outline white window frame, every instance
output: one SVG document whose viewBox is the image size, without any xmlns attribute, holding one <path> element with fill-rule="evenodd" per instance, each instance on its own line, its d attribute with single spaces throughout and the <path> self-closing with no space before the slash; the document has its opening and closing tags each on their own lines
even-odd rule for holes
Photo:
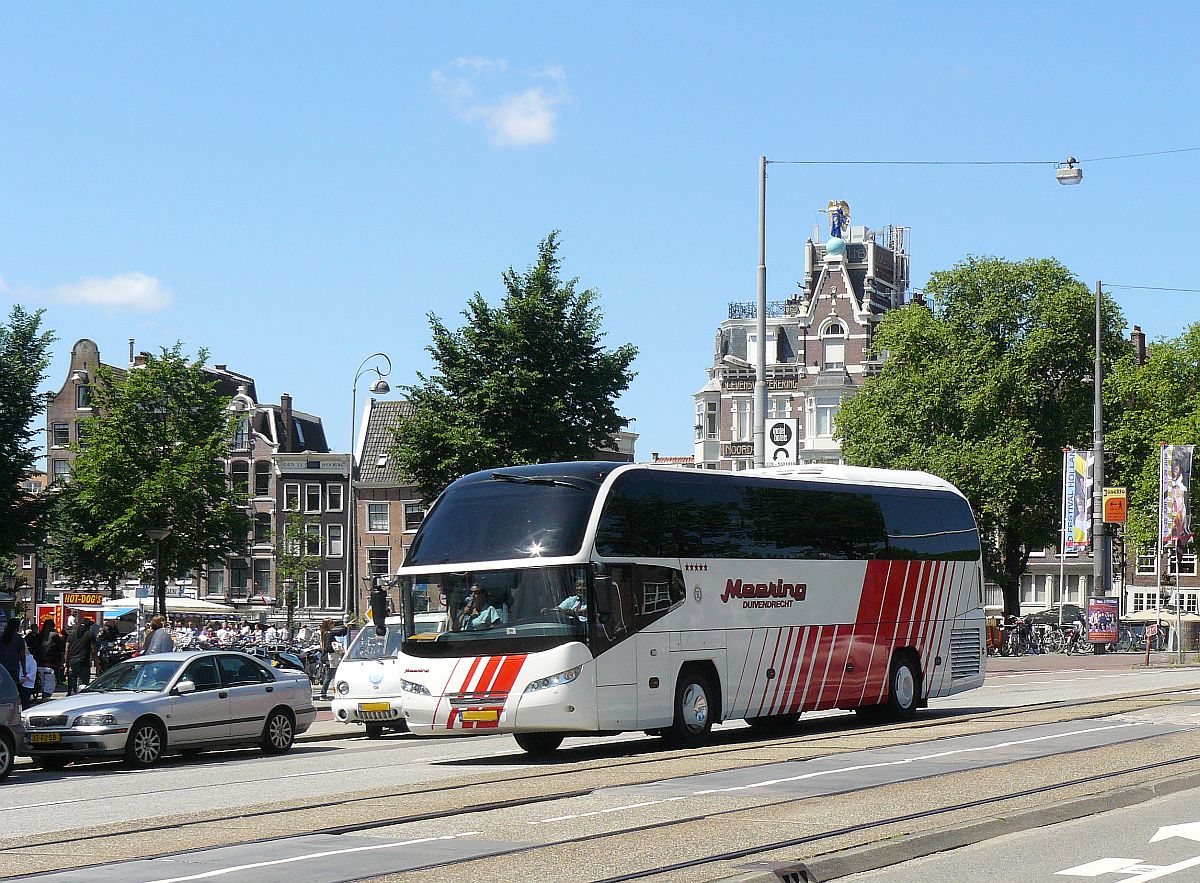
<svg viewBox="0 0 1200 883">
<path fill-rule="evenodd" d="M 792 396 L 772 395 L 768 397 L 768 408 L 767 419 L 787 419 L 792 417 Z"/>
<path fill-rule="evenodd" d="M 66 449 L 70 444 L 70 422 L 55 422 L 51 424 L 51 448 Z M 61 441 L 58 437 L 60 428 L 61 428 L 64 437 Z"/>
<path fill-rule="evenodd" d="M 303 603 L 299 606 L 321 608 L 325 606 L 323 602 L 324 598 L 324 589 L 321 577 L 321 571 L 314 570 L 310 570 L 305 572 L 304 584 L 302 588 L 300 598 Z M 309 591 L 315 586 L 316 604 L 309 604 Z"/>
<path fill-rule="evenodd" d="M 63 485 L 70 481 L 72 474 L 71 461 L 64 459 L 56 459 L 51 461 L 51 483 L 55 485 Z"/>
<path fill-rule="evenodd" d="M 305 556 L 318 556 L 322 554 L 321 543 L 322 537 L 322 533 L 320 524 L 304 524 L 303 536 L 304 544 L 303 549 Z M 311 549 L 311 543 L 315 540 L 317 547 L 315 551 Z"/>
<path fill-rule="evenodd" d="M 325 604 L 328 609 L 344 608 L 346 599 L 344 582 L 342 572 L 337 570 L 327 570 L 326 575 L 325 586 L 326 590 L 325 595 Z M 339 603 L 334 604 L 332 600 L 333 586 L 334 581 L 337 583 L 341 596 Z"/>
<path fill-rule="evenodd" d="M 344 509 L 344 489 L 342 485 L 337 483 L 331 483 L 326 486 L 326 511 L 331 512 L 342 512 Z M 334 500 L 335 490 L 336 492 L 336 506 Z"/>
<path fill-rule="evenodd" d="M 344 534 L 343 525 L 336 523 L 331 523 L 326 526 L 326 557 L 333 558 L 341 558 L 344 554 Z M 337 535 L 335 540 L 335 531 Z"/>
<path fill-rule="evenodd" d="M 735 442 L 745 442 L 753 439 L 753 427 L 754 421 L 753 398 L 749 396 L 739 396 L 731 399 L 731 440 Z"/>
<path fill-rule="evenodd" d="M 284 488 L 283 510 L 289 512 L 299 512 L 301 504 L 300 483 L 285 483 Z M 290 503 L 294 500 L 294 506 Z"/>
<path fill-rule="evenodd" d="M 1185 553 L 1180 556 L 1179 569 L 1182 576 L 1192 576 L 1196 575 L 1197 569 L 1197 560 L 1195 551 Z M 1166 572 L 1171 575 L 1176 575 L 1176 558 L 1173 548 L 1166 551 L 1168 565 Z"/>
<path fill-rule="evenodd" d="M 384 546 L 379 547 L 370 547 L 366 549 L 366 557 L 367 573 L 373 576 L 377 574 L 371 565 L 372 553 L 378 554 L 382 553 L 385 562 L 382 574 L 386 575 L 390 574 L 391 563 L 390 559 L 391 555 L 391 551 L 390 547 Z"/>
<path fill-rule="evenodd" d="M 385 534 L 390 533 L 390 502 L 370 501 L 365 501 L 365 524 L 367 533 L 378 533 Z M 382 505 L 385 525 L 383 529 L 373 528 L 371 518 L 371 509 L 373 506 L 378 507 Z"/>
<path fill-rule="evenodd" d="M 1138 549 L 1136 571 L 1138 575 L 1155 575 L 1157 572 L 1157 551 L 1154 547 L 1145 551 Z"/>
<path fill-rule="evenodd" d="M 320 483 L 306 483 L 304 487 L 303 505 L 304 507 L 303 511 L 307 514 L 318 514 L 321 512 L 322 496 L 322 487 Z M 316 504 L 315 508 L 311 507 L 310 504 L 315 497 Z"/>
<path fill-rule="evenodd" d="M 719 402 L 707 402 L 705 408 L 705 437 L 709 440 L 717 440 L 719 437 Z"/>
<path fill-rule="evenodd" d="M 421 500 L 407 500 L 402 502 L 402 515 L 404 523 L 404 533 L 415 533 L 424 519 L 426 508 Z M 422 515 L 421 519 L 414 527 L 409 525 L 408 506 L 420 506 Z"/>
<path fill-rule="evenodd" d="M 21 565 L 22 569 L 32 569 L 34 556 L 32 553 L 22 553 L 21 560 L 22 558 Z"/>
<path fill-rule="evenodd" d="M 817 396 L 815 404 L 814 436 L 821 438 L 832 438 L 834 433 L 836 415 L 840 409 L 841 399 L 832 397 Z M 822 417 L 825 413 L 827 425 L 822 427 Z M 824 427 L 828 431 L 821 431 Z"/>
</svg>

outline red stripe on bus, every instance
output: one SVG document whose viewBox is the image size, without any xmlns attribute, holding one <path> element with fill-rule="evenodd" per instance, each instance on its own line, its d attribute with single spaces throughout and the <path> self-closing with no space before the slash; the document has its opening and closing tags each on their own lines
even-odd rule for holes
<svg viewBox="0 0 1200 883">
<path fill-rule="evenodd" d="M 928 668 L 923 672 L 923 686 L 926 696 L 930 695 L 937 672 L 934 662 L 936 656 L 940 655 L 940 645 L 944 632 L 945 610 L 953 591 L 957 568 L 956 564 L 950 564 L 939 584 L 938 595 L 933 607 L 930 624 L 931 636 L 927 657 Z"/>
<path fill-rule="evenodd" d="M 486 657 L 477 682 L 474 687 L 465 692 L 486 692 L 489 688 L 492 681 L 493 681 L 503 659 L 504 658 L 503 657 Z"/>
<path fill-rule="evenodd" d="M 761 716 L 763 712 L 763 708 L 766 702 L 766 697 L 771 685 L 771 680 L 766 678 L 761 697 L 759 701 L 758 709 L 755 716 Z M 769 669 L 774 667 L 776 658 L 778 653 L 779 645 L 782 635 L 782 626 L 776 629 L 776 639 L 771 660 L 767 668 Z"/>
<path fill-rule="evenodd" d="M 900 608 L 903 602 L 910 574 L 914 568 L 915 562 L 905 561 L 902 566 L 894 567 L 889 571 L 887 602 L 881 615 L 879 638 L 876 645 L 881 654 L 880 660 L 881 664 L 877 673 L 879 688 L 875 704 L 881 703 L 885 700 L 891 655 L 894 645 Z"/>
<path fill-rule="evenodd" d="M 867 693 L 872 682 L 872 672 L 875 670 L 884 592 L 894 561 L 869 561 L 864 584 L 864 601 L 860 603 L 860 610 L 856 621 L 862 628 L 868 643 L 866 650 L 868 661 L 863 677 L 862 691 L 856 704 L 860 705 L 867 701 Z M 870 597 L 870 603 L 865 602 Z"/>
<path fill-rule="evenodd" d="M 937 562 L 934 567 L 927 596 L 919 617 L 919 622 L 916 632 L 915 644 L 919 653 L 922 676 L 923 687 L 927 687 L 928 678 L 925 674 L 928 670 L 928 661 L 930 657 L 931 635 L 931 616 L 942 583 L 946 577 L 947 566 L 946 562 Z"/>
<path fill-rule="evenodd" d="M 480 662 L 480 657 L 476 657 L 472 659 L 469 669 L 459 687 L 458 693 L 467 692 L 468 685 L 474 673 Z"/>
<path fill-rule="evenodd" d="M 507 694 L 511 689 L 527 657 L 525 654 L 505 657 L 493 684 L 488 692 L 502 692 Z"/>
<path fill-rule="evenodd" d="M 771 698 L 766 707 L 768 715 L 772 714 L 777 706 L 781 690 L 785 686 L 790 665 L 793 659 L 793 642 L 796 636 L 796 627 L 789 627 L 782 654 L 779 658 L 779 666 L 775 673 L 774 684 L 774 689 L 771 693 Z"/>
<path fill-rule="evenodd" d="M 783 691 L 773 713 L 778 714 L 789 713 L 792 701 L 806 666 L 806 662 L 812 650 L 806 644 L 811 629 L 807 627 L 800 627 L 797 632 L 794 645 L 789 672 L 786 679 Z"/>
</svg>

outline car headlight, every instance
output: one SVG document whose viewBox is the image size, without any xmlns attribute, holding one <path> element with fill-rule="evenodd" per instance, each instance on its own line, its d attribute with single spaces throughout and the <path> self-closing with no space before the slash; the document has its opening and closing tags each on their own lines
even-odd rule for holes
<svg viewBox="0 0 1200 883">
<path fill-rule="evenodd" d="M 78 716 L 71 725 L 77 727 L 100 726 L 107 726 L 114 725 L 118 722 L 116 716 L 110 713 L 88 713 Z"/>
<path fill-rule="evenodd" d="M 580 675 L 582 668 L 582 664 L 569 670 L 547 677 L 535 680 L 526 687 L 524 692 L 527 693 L 568 684 L 574 681 Z"/>
<path fill-rule="evenodd" d="M 349 686 L 348 682 L 344 681 L 338 681 L 336 684 L 335 689 L 338 694 L 343 695 L 347 694 L 349 691 Z"/>
<path fill-rule="evenodd" d="M 418 695 L 423 695 L 427 696 L 431 695 L 430 690 L 426 687 L 417 683 L 402 679 L 400 685 L 402 691 L 412 693 Z"/>
</svg>

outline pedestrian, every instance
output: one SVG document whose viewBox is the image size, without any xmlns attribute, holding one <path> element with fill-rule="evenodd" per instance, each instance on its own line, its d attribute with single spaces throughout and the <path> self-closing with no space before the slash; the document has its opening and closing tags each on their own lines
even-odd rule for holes
<svg viewBox="0 0 1200 883">
<path fill-rule="evenodd" d="M 97 655 L 96 635 L 93 621 L 81 615 L 77 618 L 74 626 L 68 631 L 66 643 L 67 675 L 67 693 L 71 695 L 78 692 L 80 688 L 89 684 L 91 680 L 92 664 Z"/>
<path fill-rule="evenodd" d="M 58 632 L 53 619 L 47 618 L 42 623 L 40 634 L 40 642 L 43 664 L 53 672 L 55 684 L 64 683 L 64 643 L 62 635 Z"/>
<path fill-rule="evenodd" d="M 297 628 L 295 639 L 296 644 L 303 646 L 308 644 L 310 637 L 309 629 L 307 623 L 303 623 Z"/>
<path fill-rule="evenodd" d="M 328 699 L 328 687 L 334 676 L 336 669 L 336 662 L 334 656 L 334 643 L 337 638 L 345 636 L 349 631 L 345 625 L 335 627 L 332 618 L 327 618 L 322 622 L 320 631 L 321 643 L 321 660 L 325 667 L 325 672 L 320 697 L 323 701 Z"/>
<path fill-rule="evenodd" d="M 173 652 L 175 647 L 171 632 L 167 626 L 162 615 L 156 614 L 152 618 L 149 630 L 143 644 L 142 655 Z"/>
<path fill-rule="evenodd" d="M 8 672 L 18 686 L 22 708 L 28 707 L 32 691 L 24 685 L 27 675 L 28 650 L 25 639 L 20 631 L 20 621 L 15 618 L 8 618 L 0 635 L 0 663 Z"/>
</svg>

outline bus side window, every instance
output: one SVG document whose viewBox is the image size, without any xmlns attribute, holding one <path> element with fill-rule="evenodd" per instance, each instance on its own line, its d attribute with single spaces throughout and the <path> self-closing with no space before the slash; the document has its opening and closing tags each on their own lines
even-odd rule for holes
<svg viewBox="0 0 1200 883">
<path fill-rule="evenodd" d="M 656 566 L 633 565 L 634 598 L 637 631 L 658 619 L 682 603 L 686 593 L 682 573 L 676 569 Z"/>
</svg>

